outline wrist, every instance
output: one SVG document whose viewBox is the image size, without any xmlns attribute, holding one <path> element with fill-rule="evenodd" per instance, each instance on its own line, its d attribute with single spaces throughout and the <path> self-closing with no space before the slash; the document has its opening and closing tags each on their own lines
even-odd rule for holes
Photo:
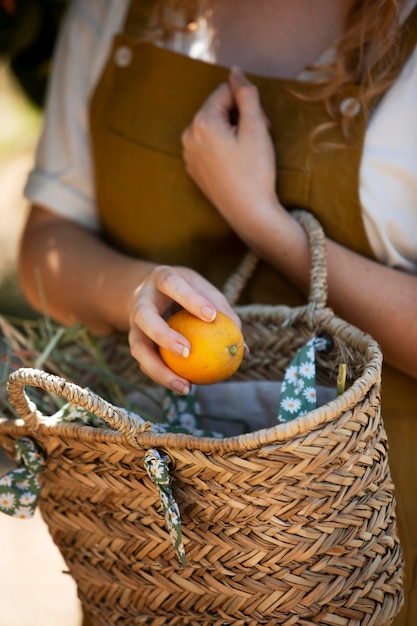
<svg viewBox="0 0 417 626">
<path fill-rule="evenodd" d="M 307 294 L 309 289 L 310 257 L 310 248 L 307 234 L 301 225 L 281 204 L 275 196 L 271 199 L 265 199 L 259 206 L 258 217 L 247 231 L 248 236 L 244 238 L 245 242 L 259 257 L 274 267 L 304 293 Z"/>
</svg>

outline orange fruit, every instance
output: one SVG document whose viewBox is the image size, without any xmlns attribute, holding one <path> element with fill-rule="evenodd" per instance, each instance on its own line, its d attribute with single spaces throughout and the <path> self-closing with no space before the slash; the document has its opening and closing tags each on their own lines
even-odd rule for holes
<svg viewBox="0 0 417 626">
<path fill-rule="evenodd" d="M 159 350 L 162 359 L 171 370 L 195 384 L 209 384 L 226 380 L 236 371 L 242 362 L 244 351 L 244 340 L 241 330 L 231 318 L 218 311 L 215 319 L 211 322 L 202 321 L 184 309 L 173 315 L 167 322 L 169 326 L 188 339 L 191 345 L 190 355 L 184 358 L 160 346 Z"/>
</svg>

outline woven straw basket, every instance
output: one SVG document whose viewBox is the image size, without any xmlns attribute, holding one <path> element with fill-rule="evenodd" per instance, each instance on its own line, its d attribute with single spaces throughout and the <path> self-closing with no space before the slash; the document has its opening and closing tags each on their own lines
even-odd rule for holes
<svg viewBox="0 0 417 626">
<path fill-rule="evenodd" d="M 76 582 L 80 599 L 95 626 L 180 625 L 254 625 L 259 624 L 352 626 L 389 625 L 402 606 L 403 560 L 396 529 L 395 502 L 388 461 L 386 437 L 380 412 L 381 351 L 373 339 L 333 315 L 326 305 L 326 267 L 322 229 L 308 213 L 295 213 L 308 232 L 312 250 L 311 293 L 308 305 L 298 308 L 259 305 L 238 307 L 250 353 L 239 371 L 240 379 L 280 380 L 295 351 L 315 334 L 325 334 L 332 339 L 333 348 L 316 364 L 319 381 L 335 386 L 338 362 L 346 362 L 349 374 L 346 390 L 334 400 L 290 423 L 225 439 L 215 439 L 170 433 L 136 432 L 118 409 L 86 389 L 37 369 L 16 370 L 9 378 L 9 399 L 24 420 L 5 420 L 0 426 L 0 442 L 11 456 L 14 439 L 28 435 L 41 446 L 47 459 L 40 501 L 41 513 Z M 144 452 L 152 447 L 169 453 L 173 492 L 179 507 L 188 565 L 183 567 L 177 562 L 165 525 L 156 488 L 144 470 Z M 105 419 L 111 428 L 97 429 L 73 423 L 49 424 L 23 392 L 26 384 L 51 391 Z M 225 288 L 230 299 L 235 300 L 252 264 L 250 257 Z"/>
</svg>

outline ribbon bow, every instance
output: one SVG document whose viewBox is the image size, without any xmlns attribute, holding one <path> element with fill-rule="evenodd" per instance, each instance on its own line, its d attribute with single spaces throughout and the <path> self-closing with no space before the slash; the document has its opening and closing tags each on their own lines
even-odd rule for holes
<svg viewBox="0 0 417 626">
<path fill-rule="evenodd" d="M 15 469 L 0 477 L 0 511 L 10 516 L 25 519 L 32 518 L 35 512 L 41 488 L 41 482 L 38 476 L 45 466 L 45 462 L 40 449 L 31 439 L 24 437 L 15 441 L 14 448 L 14 455 L 18 468 Z"/>
</svg>

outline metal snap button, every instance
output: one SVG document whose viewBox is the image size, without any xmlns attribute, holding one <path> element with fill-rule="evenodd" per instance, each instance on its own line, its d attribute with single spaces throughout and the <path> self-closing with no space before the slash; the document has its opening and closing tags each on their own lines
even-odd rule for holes
<svg viewBox="0 0 417 626">
<path fill-rule="evenodd" d="M 360 112 L 361 108 L 361 104 L 357 99 L 352 97 L 348 97 L 343 100 L 340 105 L 340 110 L 342 114 L 351 117 L 355 116 Z"/>
<path fill-rule="evenodd" d="M 126 46 L 121 46 L 116 49 L 114 56 L 114 60 L 117 66 L 121 67 L 125 67 L 129 65 L 131 61 L 132 57 L 132 52 L 130 48 Z"/>
</svg>

